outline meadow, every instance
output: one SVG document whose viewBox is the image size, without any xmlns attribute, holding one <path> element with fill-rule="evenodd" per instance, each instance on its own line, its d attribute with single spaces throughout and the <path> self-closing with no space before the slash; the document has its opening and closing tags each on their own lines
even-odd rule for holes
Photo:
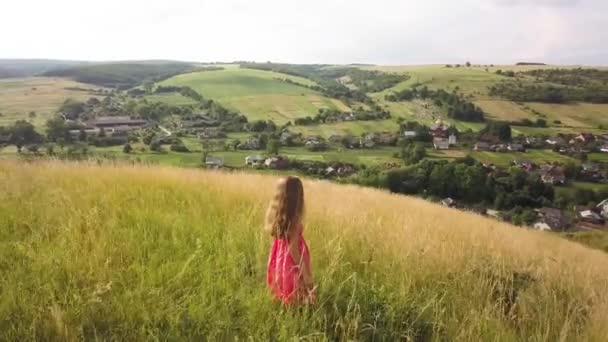
<svg viewBox="0 0 608 342">
<path fill-rule="evenodd" d="M 309 307 L 285 308 L 272 301 L 265 286 L 266 261 L 271 241 L 262 230 L 263 215 L 277 178 L 269 176 L 122 165 L 66 164 L 59 162 L 0 162 L 0 340 L 289 340 L 385 340 L 604 341 L 608 330 L 608 255 L 551 234 L 526 230 L 464 212 L 434 205 L 422 200 L 353 186 L 343 186 L 305 179 L 307 208 L 305 233 L 312 255 L 312 267 L 318 289 L 318 304 Z"/>
<path fill-rule="evenodd" d="M 272 120 L 279 125 L 299 117 L 312 116 L 317 113 L 318 109 L 325 108 L 347 110 L 348 106 L 337 100 L 328 98 L 308 88 L 284 82 L 277 79 L 289 79 L 300 84 L 311 85 L 315 83 L 307 79 L 273 72 L 232 67 L 217 71 L 197 72 L 179 75 L 159 83 L 164 86 L 189 86 L 204 96 L 218 101 L 228 107 L 246 113 L 249 120 Z"/>
<path fill-rule="evenodd" d="M 100 89 L 100 87 L 76 82 L 68 79 L 60 78 L 30 77 L 31 78 L 8 79 L 0 79 L 0 126 L 12 124 L 17 120 L 30 120 L 35 127 L 42 128 L 47 119 L 58 110 L 59 107 L 66 99 L 71 98 L 78 100 L 85 100 L 93 96 L 88 90 L 93 90 Z M 30 118 L 29 114 L 31 111 L 35 112 L 35 116 Z M 79 88 L 84 90 L 75 90 Z"/>
</svg>

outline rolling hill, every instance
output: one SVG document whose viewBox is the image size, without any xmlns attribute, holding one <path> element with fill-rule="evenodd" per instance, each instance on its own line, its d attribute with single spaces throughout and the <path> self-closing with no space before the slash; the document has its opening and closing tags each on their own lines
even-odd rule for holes
<svg viewBox="0 0 608 342">
<path fill-rule="evenodd" d="M 311 250 L 313 271 L 318 287 L 319 303 L 309 308 L 289 309 L 272 302 L 265 286 L 265 272 L 270 240 L 261 230 L 263 215 L 277 179 L 271 176 L 223 173 L 121 165 L 69 164 L 58 162 L 23 163 L 0 160 L 0 340 L 235 340 L 283 340 L 295 338 L 321 340 L 410 340 L 603 341 L 608 334 L 608 255 L 549 234 L 525 230 L 468 213 L 434 205 L 422 200 L 351 186 L 340 186 L 321 181 L 305 180 L 307 208 L 306 234 Z"/>
<path fill-rule="evenodd" d="M 228 66 L 224 70 L 197 72 L 179 75 L 158 83 L 164 86 L 189 86 L 207 98 L 216 100 L 226 106 L 242 112 L 247 115 L 250 120 L 272 120 L 279 124 L 283 124 L 296 118 L 313 115 L 321 108 L 335 108 L 343 110 L 347 109 L 346 105 L 337 100 L 328 98 L 311 89 L 282 81 L 285 78 L 301 84 L 308 85 L 314 84 L 309 80 L 304 78 L 273 72 L 239 68 L 235 66 Z"/>
<path fill-rule="evenodd" d="M 67 77 L 79 82 L 94 84 L 99 86 L 110 87 L 125 89 L 139 85 L 145 82 L 152 82 L 161 80 L 179 74 L 195 70 L 194 64 L 185 62 L 155 61 L 129 61 L 127 62 L 97 63 L 88 65 L 77 66 L 49 71 L 43 74 L 43 76 L 58 77 Z"/>
</svg>

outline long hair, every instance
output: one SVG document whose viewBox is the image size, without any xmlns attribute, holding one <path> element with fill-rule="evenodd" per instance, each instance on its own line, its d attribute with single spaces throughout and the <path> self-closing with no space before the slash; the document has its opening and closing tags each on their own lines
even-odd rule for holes
<svg viewBox="0 0 608 342">
<path fill-rule="evenodd" d="M 290 238 L 293 231 L 300 222 L 304 213 L 304 194 L 302 182 L 298 177 L 289 176 L 281 179 L 278 183 L 275 196 L 271 202 L 266 214 L 266 223 L 265 228 L 273 237 L 281 239 L 286 239 Z"/>
</svg>

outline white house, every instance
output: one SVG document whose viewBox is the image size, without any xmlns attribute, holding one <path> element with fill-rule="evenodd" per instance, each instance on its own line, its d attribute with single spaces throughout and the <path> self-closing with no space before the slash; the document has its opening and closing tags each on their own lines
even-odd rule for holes
<svg viewBox="0 0 608 342">
<path fill-rule="evenodd" d="M 439 150 L 448 150 L 449 148 L 449 140 L 445 138 L 442 138 L 437 137 L 433 138 L 433 143 L 434 149 Z"/>
<path fill-rule="evenodd" d="M 457 137 L 453 134 L 451 134 L 448 139 L 448 143 L 451 147 L 451 145 L 456 145 L 457 143 Z"/>
<path fill-rule="evenodd" d="M 597 208 L 601 209 L 601 213 L 604 218 L 608 219 L 608 199 L 607 199 L 605 200 L 604 200 L 597 205 Z"/>
<path fill-rule="evenodd" d="M 404 131 L 404 137 L 409 138 L 415 138 L 417 136 L 417 132 L 415 131 Z"/>
<path fill-rule="evenodd" d="M 249 166 L 260 166 L 264 163 L 265 159 L 265 158 L 259 155 L 250 155 L 245 158 L 245 164 Z"/>
</svg>

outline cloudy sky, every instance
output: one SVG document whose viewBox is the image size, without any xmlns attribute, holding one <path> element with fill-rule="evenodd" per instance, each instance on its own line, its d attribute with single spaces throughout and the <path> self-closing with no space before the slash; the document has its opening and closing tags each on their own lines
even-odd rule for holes
<svg viewBox="0 0 608 342">
<path fill-rule="evenodd" d="M 455 63 L 469 60 L 474 63 L 511 63 L 523 60 L 565 64 L 608 65 L 608 0 L 328 0 L 97 0 L 2 0 L 0 23 L 0 58 L 46 58 L 84 60 L 167 59 L 209 62 L 245 60 L 305 63 L 360 63 L 393 64 Z"/>
</svg>

